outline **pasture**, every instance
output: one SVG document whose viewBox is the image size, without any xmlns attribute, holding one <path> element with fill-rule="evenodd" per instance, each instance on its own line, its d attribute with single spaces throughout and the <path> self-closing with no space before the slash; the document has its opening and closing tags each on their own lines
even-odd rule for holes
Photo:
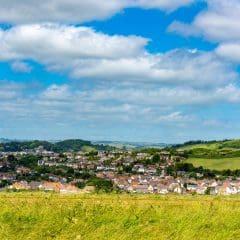
<svg viewBox="0 0 240 240">
<path fill-rule="evenodd" d="M 188 163 L 192 163 L 195 167 L 197 167 L 201 166 L 207 169 L 216 170 L 224 170 L 228 169 L 233 170 L 240 169 L 240 157 L 228 158 L 197 158 L 191 157 L 185 161 Z"/>
<path fill-rule="evenodd" d="M 240 197 L 186 196 L 180 196 L 170 195 L 166 196 L 146 195 L 116 195 L 112 194 L 108 195 L 84 195 L 68 196 L 44 193 L 24 193 L 0 193 L 0 240 L 40 240 L 44 239 L 71 240 L 125 240 L 129 239 L 134 240 L 156 240 L 194 240 L 215 240 L 219 239 L 230 240 L 240 239 Z"/>
</svg>

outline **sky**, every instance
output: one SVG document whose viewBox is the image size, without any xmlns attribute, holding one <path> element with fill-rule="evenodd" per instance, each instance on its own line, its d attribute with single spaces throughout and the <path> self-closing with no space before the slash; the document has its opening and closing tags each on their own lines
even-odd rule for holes
<svg viewBox="0 0 240 240">
<path fill-rule="evenodd" d="M 240 138 L 240 26 L 240 0 L 74 0 L 0 0 L 0 138 L 57 140 L 71 138 L 94 140 L 177 143 L 192 140 L 206 140 Z"/>
</svg>

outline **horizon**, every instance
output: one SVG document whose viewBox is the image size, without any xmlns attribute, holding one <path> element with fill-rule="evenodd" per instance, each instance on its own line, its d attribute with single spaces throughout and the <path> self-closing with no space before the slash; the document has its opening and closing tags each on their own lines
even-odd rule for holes
<svg viewBox="0 0 240 240">
<path fill-rule="evenodd" d="M 239 140 L 240 138 L 224 139 L 211 139 L 207 140 L 197 139 L 191 139 L 187 141 L 181 142 L 170 143 L 166 142 L 157 142 L 139 141 L 121 140 L 102 140 L 104 139 L 98 140 L 91 139 L 77 138 L 71 138 L 53 139 L 30 139 L 32 138 L 26 139 L 13 139 L 4 137 L 0 137 L 0 140 L 17 141 L 23 142 L 26 141 L 26 142 L 31 141 L 39 141 L 56 142 L 60 142 L 70 140 L 76 140 L 89 141 L 94 144 L 99 144 L 102 142 L 107 142 L 112 143 L 116 142 L 123 143 L 144 144 L 156 144 L 174 145 L 179 145 L 191 142 L 196 142 L 200 141 L 208 143 L 216 141 L 216 142 L 229 141 Z"/>
<path fill-rule="evenodd" d="M 155 0 L 119 0 L 99 1 L 75 0 L 69 1 L 49 0 L 46 4 L 36 0 L 9 1 L 0 0 L 0 136 L 7 136 L 11 139 L 90 139 L 94 141 L 119 141 L 161 143 L 181 143 L 195 139 L 209 140 L 214 139 L 240 139 L 240 114 L 239 110 L 240 96 L 240 32 L 238 27 L 240 6 L 239 0 L 179 0 L 175 1 Z"/>
</svg>

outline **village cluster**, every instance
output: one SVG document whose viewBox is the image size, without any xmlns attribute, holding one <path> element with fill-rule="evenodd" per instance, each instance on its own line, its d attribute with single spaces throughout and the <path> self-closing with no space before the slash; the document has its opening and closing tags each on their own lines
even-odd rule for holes
<svg viewBox="0 0 240 240">
<path fill-rule="evenodd" d="M 94 186 L 86 186 L 82 189 L 79 189 L 76 184 L 85 180 L 77 177 L 70 181 L 65 177 L 51 173 L 47 173 L 48 180 L 36 181 L 19 180 L 19 176 L 30 176 L 37 173 L 32 168 L 21 165 L 17 165 L 14 170 L 10 171 L 7 169 L 11 163 L 10 155 L 17 159 L 26 156 L 38 156 L 37 167 L 66 167 L 80 174 L 86 173 L 111 182 L 119 191 L 131 193 L 154 194 L 210 194 L 214 195 L 221 194 L 223 195 L 240 194 L 240 179 L 234 179 L 230 177 L 225 180 L 205 178 L 191 178 L 187 172 L 181 172 L 179 177 L 170 176 L 168 168 L 172 166 L 177 162 L 181 162 L 185 160 L 181 153 L 173 155 L 166 151 L 160 150 L 157 154 L 159 161 L 154 162 L 154 156 L 156 159 L 156 155 L 147 152 L 123 151 L 99 151 L 92 153 L 80 151 L 76 153 L 72 152 L 58 153 L 50 151 L 46 151 L 42 146 L 35 149 L 16 152 L 0 152 L 0 184 L 7 181 L 7 185 L 1 188 L 3 190 L 34 190 L 53 191 L 63 193 L 70 193 L 91 192 L 95 190 Z M 200 172 L 197 176 L 201 177 Z"/>
</svg>

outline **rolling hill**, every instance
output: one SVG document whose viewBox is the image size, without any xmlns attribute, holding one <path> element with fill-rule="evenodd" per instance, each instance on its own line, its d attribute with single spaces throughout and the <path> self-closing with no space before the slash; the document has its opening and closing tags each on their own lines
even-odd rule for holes
<svg viewBox="0 0 240 240">
<path fill-rule="evenodd" d="M 202 167 L 214 170 L 224 170 L 229 169 L 231 170 L 240 169 L 240 139 L 234 140 L 212 141 L 208 142 L 200 141 L 195 141 L 188 142 L 184 144 L 175 146 L 177 150 L 185 152 L 188 157 L 187 162 L 192 164 L 197 167 L 202 166 Z"/>
<path fill-rule="evenodd" d="M 90 141 L 83 140 L 77 139 L 70 139 L 68 140 L 61 141 L 55 142 L 41 141 L 37 140 L 31 141 L 10 141 L 0 143 L 0 151 L 10 152 L 17 151 L 22 151 L 28 149 L 33 149 L 37 148 L 41 146 L 45 149 L 51 151 L 59 152 L 72 151 L 81 151 L 107 150 L 111 150 L 114 148 L 112 147 L 99 144 L 94 144 Z"/>
</svg>

